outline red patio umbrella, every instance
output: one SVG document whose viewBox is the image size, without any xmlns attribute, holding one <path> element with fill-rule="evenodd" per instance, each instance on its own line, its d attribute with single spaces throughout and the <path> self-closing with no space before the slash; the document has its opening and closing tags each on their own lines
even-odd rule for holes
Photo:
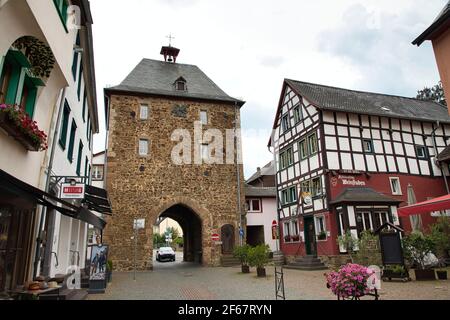
<svg viewBox="0 0 450 320">
<path fill-rule="evenodd" d="M 445 195 L 440 197 L 414 204 L 404 207 L 398 209 L 398 215 L 401 217 L 405 217 L 413 215 L 428 213 L 436 211 L 441 211 L 450 209 L 450 195 Z"/>
</svg>

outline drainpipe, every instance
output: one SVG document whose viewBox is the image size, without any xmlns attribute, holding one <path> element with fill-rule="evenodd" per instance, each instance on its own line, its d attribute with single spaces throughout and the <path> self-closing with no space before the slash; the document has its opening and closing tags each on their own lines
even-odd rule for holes
<svg viewBox="0 0 450 320">
<path fill-rule="evenodd" d="M 240 181 L 241 177 L 240 176 L 239 157 L 238 142 L 237 131 L 238 125 L 237 102 L 235 102 L 235 136 L 234 138 L 236 142 L 235 141 L 236 151 L 236 159 L 237 181 L 238 204 L 239 220 L 239 243 L 241 247 L 243 244 L 243 238 L 240 233 L 241 228 L 243 231 L 242 218 L 241 197 L 241 188 Z"/>
<path fill-rule="evenodd" d="M 436 122 L 437 126 L 434 130 L 432 130 L 431 136 L 432 134 L 432 139 L 434 150 L 435 150 L 436 160 L 437 161 L 438 152 L 436 143 L 435 138 L 435 133 L 437 130 L 441 125 L 439 121 Z M 447 193 L 448 194 L 450 194 L 450 191 L 447 179 L 441 163 L 437 162 L 443 177 Z"/>
<path fill-rule="evenodd" d="M 62 111 L 64 107 L 64 102 L 67 86 L 62 89 L 57 119 L 53 137 L 52 145 L 49 162 L 47 170 L 47 176 L 45 188 L 45 192 L 49 192 L 50 186 L 52 169 L 53 169 L 54 156 L 56 148 L 56 142 L 59 131 L 60 124 Z M 47 207 L 44 206 L 41 211 L 40 221 L 39 226 L 38 232 L 38 236 L 36 240 L 36 245 L 34 265 L 33 274 L 33 280 L 37 275 L 37 271 L 40 259 L 40 247 L 42 243 L 43 239 L 41 238 L 41 234 L 43 227 L 45 219 L 48 219 L 48 212 Z M 49 246 L 50 253 L 51 252 L 53 241 L 49 242 L 51 243 L 46 243 L 46 246 Z"/>
</svg>

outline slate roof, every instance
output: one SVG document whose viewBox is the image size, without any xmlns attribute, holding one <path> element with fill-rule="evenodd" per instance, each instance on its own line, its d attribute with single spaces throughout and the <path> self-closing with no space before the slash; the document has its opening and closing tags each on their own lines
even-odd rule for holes
<svg viewBox="0 0 450 320">
<path fill-rule="evenodd" d="M 197 66 L 193 65 L 174 63 L 148 59 L 143 59 L 125 79 L 120 85 L 105 89 L 106 92 L 116 91 L 147 94 L 199 99 L 237 103 L 241 107 L 245 102 L 229 96 L 221 89 L 202 71 Z M 187 83 L 187 91 L 176 91 L 174 84 L 180 77 L 184 78 Z"/>
<path fill-rule="evenodd" d="M 412 44 L 420 46 L 423 42 L 427 40 L 431 40 L 435 36 L 439 34 L 449 28 L 450 24 L 450 2 L 449 0 L 437 17 L 429 27 L 419 36 L 412 42 Z"/>
<path fill-rule="evenodd" d="M 383 194 L 375 191 L 374 189 L 365 187 L 352 187 L 346 189 L 340 194 L 334 200 L 330 202 L 330 204 L 353 203 L 358 203 L 365 204 L 363 203 L 372 204 L 398 204 L 404 201 L 394 199 Z"/>
<path fill-rule="evenodd" d="M 414 120 L 424 120 L 445 122 L 450 124 L 450 118 L 447 108 L 439 103 L 398 96 L 352 90 L 286 79 L 285 81 L 296 91 L 320 109 L 381 116 L 407 119 Z"/>
<path fill-rule="evenodd" d="M 276 188 L 274 187 L 254 187 L 249 185 L 245 185 L 245 196 L 248 197 L 271 197 L 275 198 L 276 196 Z"/>
<path fill-rule="evenodd" d="M 250 183 L 254 181 L 263 176 L 275 175 L 275 166 L 272 164 L 275 162 L 271 161 L 262 168 L 261 167 L 261 171 L 258 171 L 253 174 L 246 182 L 246 183 Z"/>
<path fill-rule="evenodd" d="M 449 161 L 450 159 L 450 146 L 448 146 L 437 156 L 437 160 L 440 161 Z"/>
</svg>

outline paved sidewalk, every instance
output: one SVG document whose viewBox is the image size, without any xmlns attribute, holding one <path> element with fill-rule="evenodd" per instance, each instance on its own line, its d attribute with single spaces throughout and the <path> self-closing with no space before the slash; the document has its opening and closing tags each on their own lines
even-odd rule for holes
<svg viewBox="0 0 450 320">
<path fill-rule="evenodd" d="M 268 278 L 257 278 L 254 268 L 251 274 L 240 274 L 240 267 L 224 268 L 212 268 L 200 267 L 189 263 L 179 262 L 177 263 L 156 263 L 154 272 L 137 272 L 137 281 L 133 281 L 133 273 L 123 273 L 115 272 L 105 294 L 89 295 L 88 300 L 184 300 L 188 299 L 197 300 L 243 300 L 247 299 L 264 300 L 271 300 L 275 299 L 274 270 L 272 266 L 267 268 Z M 284 269 L 285 279 L 286 298 L 290 300 L 333 300 L 337 298 L 327 289 L 323 271 L 301 271 Z M 386 300 L 402 299 L 411 300 L 431 299 L 440 300 L 450 300 L 450 281 L 432 281 L 418 282 L 414 281 L 406 283 L 398 282 L 382 282 L 381 299 Z"/>
</svg>

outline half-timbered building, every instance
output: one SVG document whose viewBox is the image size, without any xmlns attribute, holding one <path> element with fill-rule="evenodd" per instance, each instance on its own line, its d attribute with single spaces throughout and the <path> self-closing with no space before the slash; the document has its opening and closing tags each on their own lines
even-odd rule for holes
<svg viewBox="0 0 450 320">
<path fill-rule="evenodd" d="M 417 201 L 421 201 L 448 193 L 448 165 L 440 164 L 436 156 L 445 149 L 450 133 L 450 119 L 446 107 L 437 103 L 390 95 L 349 90 L 285 79 L 269 145 L 273 147 L 276 155 L 278 203 L 281 234 L 281 247 L 286 256 L 318 255 L 330 256 L 345 252 L 337 243 L 337 237 L 349 230 L 356 238 L 365 230 L 374 230 L 384 222 L 389 221 L 401 226 L 409 232 L 412 228 L 410 220 L 397 217 L 397 207 L 407 205 L 409 193 L 413 192 Z M 414 228 L 425 228 L 436 219 L 431 214 L 426 216 Z"/>
</svg>

